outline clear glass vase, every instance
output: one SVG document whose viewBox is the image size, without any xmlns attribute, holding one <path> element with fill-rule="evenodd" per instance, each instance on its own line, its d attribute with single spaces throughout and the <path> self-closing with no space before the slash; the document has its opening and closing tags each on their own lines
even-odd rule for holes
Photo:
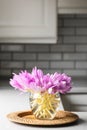
<svg viewBox="0 0 87 130">
<path fill-rule="evenodd" d="M 47 93 L 49 92 L 45 92 L 43 93 L 30 93 L 30 104 L 32 111 L 36 118 L 41 119 L 53 119 L 55 116 L 57 112 L 60 102 L 60 98 L 58 93 L 52 94 Z"/>
</svg>

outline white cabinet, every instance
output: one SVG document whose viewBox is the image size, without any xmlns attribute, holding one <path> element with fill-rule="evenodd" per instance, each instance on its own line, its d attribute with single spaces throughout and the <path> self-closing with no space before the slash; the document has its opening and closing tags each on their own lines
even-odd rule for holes
<svg viewBox="0 0 87 130">
<path fill-rule="evenodd" d="M 79 13 L 83 14 L 81 13 L 87 13 L 87 0 L 58 0 L 58 13 L 64 14 L 68 14 L 72 13 L 81 14 Z"/>
<path fill-rule="evenodd" d="M 56 8 L 57 8 L 56 0 L 0 0 L 0 42 L 7 43 L 11 42 L 14 43 L 56 43 L 57 37 L 57 26 L 56 28 L 57 20 L 57 12 Z"/>
</svg>

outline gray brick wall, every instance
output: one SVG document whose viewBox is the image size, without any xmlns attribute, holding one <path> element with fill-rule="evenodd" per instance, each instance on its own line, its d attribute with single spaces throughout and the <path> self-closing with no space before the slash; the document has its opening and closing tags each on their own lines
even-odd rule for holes
<svg viewBox="0 0 87 130">
<path fill-rule="evenodd" d="M 8 76 L 10 77 L 12 72 L 18 73 L 19 71 L 23 69 L 24 70 L 26 69 L 30 71 L 35 66 L 36 66 L 42 69 L 46 73 L 52 73 L 56 71 L 59 72 L 63 73 L 63 72 L 75 77 L 79 77 L 80 76 L 82 77 L 87 76 L 87 15 L 73 15 L 69 14 L 71 15 L 59 15 L 58 18 L 58 40 L 57 44 L 53 45 L 47 44 L 36 44 L 14 44 L 16 45 L 10 44 L 0 44 L 0 77 L 4 76 Z"/>
</svg>

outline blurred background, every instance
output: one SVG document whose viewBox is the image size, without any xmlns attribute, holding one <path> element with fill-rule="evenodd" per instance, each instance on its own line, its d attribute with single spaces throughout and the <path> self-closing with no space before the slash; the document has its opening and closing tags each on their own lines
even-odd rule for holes
<svg viewBox="0 0 87 130">
<path fill-rule="evenodd" d="M 17 44 L 9 43 L 6 44 L 0 43 L 0 77 L 6 76 L 4 77 L 10 77 L 12 72 L 14 72 L 16 73 L 23 69 L 25 70 L 26 69 L 30 71 L 35 66 L 36 66 L 42 69 L 46 73 L 52 73 L 56 71 L 63 73 L 66 73 L 74 77 L 87 77 L 87 15 L 85 14 L 61 14 L 63 15 L 58 15 L 58 40 L 56 44 L 42 44 L 44 43 L 38 44 L 25 44 L 15 43 Z"/>
</svg>

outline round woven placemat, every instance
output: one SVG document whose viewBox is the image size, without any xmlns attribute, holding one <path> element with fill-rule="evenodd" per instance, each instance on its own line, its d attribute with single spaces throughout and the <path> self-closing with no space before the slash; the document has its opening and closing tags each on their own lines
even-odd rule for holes
<svg viewBox="0 0 87 130">
<path fill-rule="evenodd" d="M 48 126 L 51 125 L 49 126 L 54 125 L 62 125 L 72 123 L 78 120 L 79 119 L 78 115 L 75 114 L 67 111 L 58 111 L 54 119 L 52 120 L 42 120 L 35 118 L 31 111 L 23 111 L 21 112 L 14 112 L 7 115 L 7 117 L 10 121 L 22 124 L 31 125 L 38 125 L 39 126 L 44 125 L 45 126 L 46 125 Z"/>
</svg>

